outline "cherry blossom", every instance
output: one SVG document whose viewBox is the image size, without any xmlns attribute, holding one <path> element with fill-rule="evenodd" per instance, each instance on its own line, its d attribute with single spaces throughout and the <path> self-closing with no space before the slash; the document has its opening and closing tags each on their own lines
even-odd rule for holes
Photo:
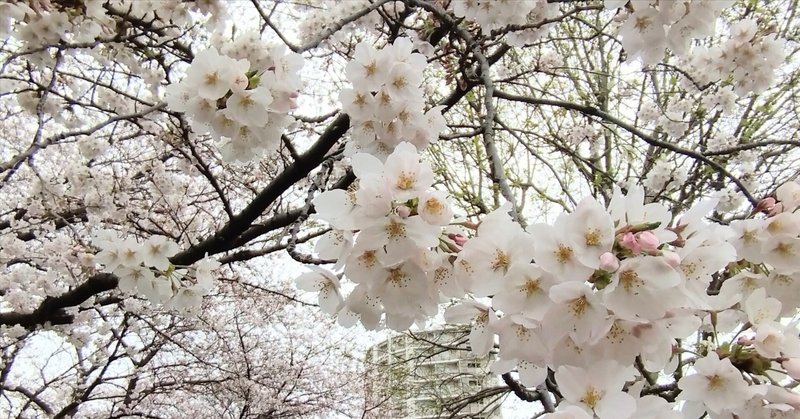
<svg viewBox="0 0 800 419">
<path fill-rule="evenodd" d="M 742 406 L 754 394 L 742 376 L 740 371 L 733 366 L 728 358 L 720 359 L 716 352 L 711 351 L 707 356 L 693 362 L 696 373 L 681 378 L 678 383 L 679 387 L 683 390 L 679 396 L 679 399 L 701 403 L 714 413 L 721 413 L 725 410 L 734 410 Z"/>
<path fill-rule="evenodd" d="M 636 404 L 634 398 L 621 390 L 625 381 L 631 377 L 631 371 L 612 361 L 601 361 L 589 370 L 577 367 L 561 366 L 556 372 L 556 377 L 565 399 L 571 404 L 583 408 L 588 413 L 592 413 L 599 418 L 630 418 L 634 411 Z"/>
<path fill-rule="evenodd" d="M 301 350 L 325 368 L 338 368 L 338 360 L 318 360 L 315 344 L 330 344 L 335 325 L 401 332 L 458 323 L 464 337 L 443 347 L 500 357 L 491 370 L 504 380 L 491 391 L 534 401 L 543 417 L 796 417 L 800 402 L 790 383 L 800 375 L 797 308 L 800 303 L 800 188 L 796 180 L 797 128 L 790 106 L 798 93 L 790 38 L 798 27 L 785 2 L 608 0 L 597 4 L 532 0 L 289 2 L 230 4 L 218 1 L 0 1 L 1 72 L 0 199 L 0 340 L 4 347 L 1 409 L 19 417 L 120 416 L 262 415 L 330 416 L 306 407 L 330 398 L 304 389 L 334 381 L 328 376 L 295 374 Z M 279 375 L 262 371 L 285 353 L 290 354 Z M 286 348 L 275 342 L 297 333 L 307 336 Z M 36 352 L 44 340 L 60 348 L 50 356 Z M 293 388 L 302 380 L 293 398 L 262 389 Z M 336 413 L 358 418 L 374 407 L 365 402 L 362 411 Z M 338 382 L 367 381 L 333 374 Z M 458 416 L 454 401 L 440 406 Z M 263 356 L 265 341 L 276 356 Z M 312 317 L 316 327 L 296 323 Z"/>
<path fill-rule="evenodd" d="M 315 291 L 319 293 L 319 304 L 324 313 L 332 314 L 336 313 L 343 302 L 339 289 L 339 281 L 333 274 L 323 268 L 311 267 L 313 271 L 302 275 L 296 279 L 297 287 L 306 291 Z"/>
</svg>

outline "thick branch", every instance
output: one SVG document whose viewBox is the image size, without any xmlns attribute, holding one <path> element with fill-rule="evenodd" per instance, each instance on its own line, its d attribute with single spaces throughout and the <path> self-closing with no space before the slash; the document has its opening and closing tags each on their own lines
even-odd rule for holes
<svg viewBox="0 0 800 419">
<path fill-rule="evenodd" d="M 36 310 L 30 313 L 19 313 L 13 312 L 0 314 L 0 325 L 19 325 L 30 329 L 46 323 L 55 324 L 67 324 L 73 321 L 73 315 L 67 313 L 64 308 L 77 306 L 99 293 L 113 289 L 117 286 L 118 279 L 115 275 L 107 273 L 98 273 L 80 285 L 56 297 L 51 296 L 44 299 Z"/>
<path fill-rule="evenodd" d="M 252 223 L 289 188 L 307 176 L 309 172 L 321 164 L 327 153 L 349 128 L 349 117 L 345 114 L 341 114 L 326 129 L 315 144 L 282 172 L 253 199 L 253 201 L 212 236 L 177 254 L 170 259 L 174 265 L 189 265 L 201 259 L 207 255 L 217 254 L 231 249 L 233 243 L 237 242 L 240 235 L 250 228 Z"/>
</svg>

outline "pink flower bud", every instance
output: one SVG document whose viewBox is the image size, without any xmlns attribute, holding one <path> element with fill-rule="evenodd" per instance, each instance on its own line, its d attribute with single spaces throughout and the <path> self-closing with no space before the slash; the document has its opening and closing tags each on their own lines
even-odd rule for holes
<svg viewBox="0 0 800 419">
<path fill-rule="evenodd" d="M 610 272 L 615 272 L 619 267 L 619 261 L 614 254 L 609 252 L 606 252 L 599 256 L 600 264 L 599 268 L 605 271 Z"/>
<path fill-rule="evenodd" d="M 249 84 L 250 80 L 243 74 L 236 76 L 233 82 L 232 90 L 236 92 L 240 92 L 246 89 Z"/>
<path fill-rule="evenodd" d="M 756 207 L 754 210 L 755 212 L 768 211 L 772 209 L 776 204 L 776 199 L 772 197 L 768 197 L 763 199 L 758 202 Z"/>
<path fill-rule="evenodd" d="M 631 251 L 632 253 L 637 254 L 641 252 L 641 248 L 633 233 L 629 232 L 623 234 L 619 241 L 620 245 L 625 248 Z"/>
<path fill-rule="evenodd" d="M 782 366 L 786 371 L 789 376 L 796 380 L 800 380 L 800 358 L 788 358 L 781 363 Z"/>
<path fill-rule="evenodd" d="M 402 218 L 406 218 L 410 216 L 411 212 L 410 208 L 404 205 L 399 206 L 395 208 L 395 213 Z"/>
<path fill-rule="evenodd" d="M 741 336 L 737 339 L 737 343 L 740 345 L 745 346 L 751 345 L 753 342 L 753 338 L 745 336 Z"/>
<path fill-rule="evenodd" d="M 646 252 L 652 252 L 656 251 L 660 243 L 659 239 L 650 231 L 644 231 L 637 234 L 636 238 L 642 250 Z"/>
<path fill-rule="evenodd" d="M 783 212 L 784 208 L 782 203 L 778 203 L 772 207 L 768 212 L 768 216 L 774 216 Z"/>
<path fill-rule="evenodd" d="M 674 268 L 678 268 L 681 264 L 681 260 L 680 256 L 676 253 L 671 251 L 663 251 L 662 253 L 662 257 L 663 257 L 667 264 Z"/>
<path fill-rule="evenodd" d="M 467 237 L 459 233 L 450 233 L 447 237 L 454 241 L 455 244 L 459 246 L 464 246 L 468 239 Z"/>
</svg>

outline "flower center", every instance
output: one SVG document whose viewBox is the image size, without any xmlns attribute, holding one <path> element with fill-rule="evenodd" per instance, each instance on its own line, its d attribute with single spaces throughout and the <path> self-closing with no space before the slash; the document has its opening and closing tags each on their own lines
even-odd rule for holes
<svg viewBox="0 0 800 419">
<path fill-rule="evenodd" d="M 537 294 L 541 292 L 540 281 L 539 279 L 535 279 L 529 278 L 524 285 L 523 289 L 527 297 Z"/>
<path fill-rule="evenodd" d="M 753 243 L 757 241 L 758 240 L 757 236 L 757 232 L 754 230 L 745 230 L 742 235 L 742 240 L 747 243 Z"/>
<path fill-rule="evenodd" d="M 638 288 L 641 284 L 638 275 L 635 271 L 630 270 L 626 270 L 620 274 L 620 283 L 626 291 L 630 291 L 634 288 Z"/>
<path fill-rule="evenodd" d="M 358 107 L 364 107 L 366 104 L 366 100 L 364 95 L 360 93 L 357 93 L 354 100 L 354 104 L 358 105 Z"/>
<path fill-rule="evenodd" d="M 586 310 L 588 306 L 588 302 L 585 296 L 576 299 L 571 302 L 570 307 L 572 313 L 576 316 L 582 316 Z"/>
<path fill-rule="evenodd" d="M 249 108 L 255 104 L 255 101 L 248 95 L 243 95 L 239 101 L 240 106 L 241 106 L 246 109 Z"/>
<path fill-rule="evenodd" d="M 388 224 L 386 225 L 385 230 L 388 235 L 390 239 L 395 239 L 399 238 L 406 237 L 406 226 L 403 224 L 394 220 L 390 220 Z"/>
<path fill-rule="evenodd" d="M 441 215 L 444 211 L 444 205 L 438 199 L 434 198 L 429 198 L 425 203 L 425 207 L 426 211 L 432 214 L 437 215 Z"/>
<path fill-rule="evenodd" d="M 375 250 L 367 250 L 360 255 L 357 259 L 361 265 L 367 268 L 370 268 L 376 265 L 377 261 L 376 252 Z"/>
<path fill-rule="evenodd" d="M 501 250 L 497 249 L 495 254 L 495 258 L 492 263 L 491 267 L 493 271 L 498 271 L 496 270 L 502 269 L 505 273 L 508 269 L 510 262 L 509 256 Z"/>
<path fill-rule="evenodd" d="M 395 88 L 399 90 L 400 90 L 407 86 L 407 82 L 405 77 L 401 76 L 399 76 L 394 79 L 392 83 Z"/>
<path fill-rule="evenodd" d="M 645 30 L 651 25 L 651 20 L 647 17 L 641 16 L 636 18 L 635 27 L 637 30 L 641 32 Z"/>
<path fill-rule="evenodd" d="M 596 229 L 589 229 L 585 234 L 585 244 L 588 246 L 596 246 L 600 245 L 600 241 L 601 237 L 600 232 Z"/>
<path fill-rule="evenodd" d="M 365 70 L 367 77 L 372 76 L 376 73 L 377 69 L 377 65 L 375 61 L 374 61 L 369 64 L 364 66 L 363 66 Z"/>
<path fill-rule="evenodd" d="M 205 81 L 207 85 L 216 85 L 219 80 L 219 75 L 215 70 L 215 72 L 208 74 L 205 75 Z"/>
<path fill-rule="evenodd" d="M 564 244 L 559 244 L 557 249 L 554 252 L 555 256 L 559 263 L 564 264 L 570 261 L 572 257 L 573 251 L 571 247 Z"/>
<path fill-rule="evenodd" d="M 581 400 L 581 401 L 594 410 L 598 403 L 601 397 L 601 393 L 596 389 L 594 387 L 590 387 L 586 392 Z"/>
<path fill-rule="evenodd" d="M 775 251 L 779 253 L 782 256 L 788 257 L 789 256 L 794 256 L 795 254 L 794 249 L 791 243 L 781 242 L 776 246 Z"/>
<path fill-rule="evenodd" d="M 402 172 L 398 178 L 396 183 L 396 187 L 401 190 L 408 190 L 413 188 L 415 184 L 415 178 L 406 172 Z"/>
<path fill-rule="evenodd" d="M 708 377 L 708 388 L 712 390 L 718 390 L 722 388 L 724 386 L 725 380 L 724 378 L 718 375 L 714 375 L 710 377 Z"/>
<path fill-rule="evenodd" d="M 389 269 L 389 275 L 387 279 L 392 285 L 397 286 L 401 286 L 402 282 L 406 281 L 408 275 L 399 267 Z"/>
</svg>

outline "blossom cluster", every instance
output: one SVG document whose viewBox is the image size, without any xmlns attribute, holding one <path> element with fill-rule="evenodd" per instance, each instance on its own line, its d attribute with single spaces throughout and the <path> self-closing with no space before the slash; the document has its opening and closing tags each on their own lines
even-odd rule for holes
<svg viewBox="0 0 800 419">
<path fill-rule="evenodd" d="M 519 26 L 522 30 L 516 30 L 508 35 L 507 40 L 510 45 L 517 46 L 523 46 L 543 37 L 549 30 L 548 25 L 536 25 L 539 23 L 558 14 L 558 5 L 551 4 L 545 0 L 502 0 L 498 1 L 478 0 L 455 0 L 450 3 L 454 15 L 477 23 L 481 31 L 485 33 L 504 28 L 510 25 Z"/>
<path fill-rule="evenodd" d="M 800 305 L 800 282 L 797 258 L 800 253 L 800 214 L 793 212 L 800 204 L 800 184 L 789 182 L 761 206 L 770 216 L 734 222 L 729 226 L 707 223 L 703 217 L 718 204 L 715 199 L 703 201 L 672 223 L 672 213 L 660 203 L 645 203 L 643 188 L 631 187 L 626 195 L 617 189 L 607 207 L 590 197 L 581 201 L 573 212 L 560 215 L 554 224 L 536 224 L 524 229 L 509 216 L 507 206 L 484 217 L 471 238 L 451 233 L 431 265 L 430 250 L 446 219 L 424 224 L 424 208 L 401 203 L 415 195 L 388 191 L 403 183 L 403 172 L 416 179 L 423 166 L 409 150 L 406 158 L 415 168 L 383 170 L 378 161 L 361 153 L 354 160 L 354 169 L 362 182 L 356 192 L 330 191 L 318 197 L 319 217 L 340 229 L 361 230 L 354 246 L 349 240 L 338 240 L 345 276 L 359 284 L 344 303 L 328 304 L 329 312 L 358 314 L 365 325 L 375 328 L 384 308 L 387 326 L 398 330 L 433 315 L 438 298 L 467 297 L 445 311 L 446 321 L 472 324 L 469 340 L 472 351 L 481 356 L 498 346 L 500 360 L 492 368 L 500 374 L 516 368 L 525 386 L 542 384 L 551 368 L 566 400 L 559 409 L 566 411 L 570 405 L 598 418 L 677 417 L 677 405 L 622 389 L 637 373 L 674 372 L 687 354 L 694 354 L 694 371 L 679 380 L 683 411 L 747 417 L 775 410 L 797 412 L 800 401 L 778 385 L 758 384 L 799 374 L 800 341 L 792 318 Z M 702 333 L 705 337 L 694 351 L 681 348 L 676 342 Z M 332 290 L 339 287 L 335 274 L 315 274 Z M 367 176 L 365 161 L 370 161 L 381 178 Z M 388 158 L 386 167 L 397 167 L 398 153 Z M 422 219 L 413 223 L 401 215 L 418 213 Z"/>
<path fill-rule="evenodd" d="M 733 1 L 658 2 L 654 1 L 632 2 L 625 0 L 613 0 L 604 2 L 607 9 L 620 9 L 619 20 L 623 21 L 619 31 L 623 48 L 628 55 L 628 60 L 632 61 L 641 58 L 644 65 L 655 65 L 663 59 L 666 48 L 678 56 L 686 59 L 691 67 L 692 82 L 699 86 L 723 80 L 732 76 L 735 93 L 744 95 L 750 92 L 760 93 L 771 86 L 775 71 L 785 58 L 785 41 L 776 34 L 759 34 L 756 21 L 749 19 L 741 19 L 729 27 L 729 39 L 719 46 L 708 47 L 691 45 L 692 40 L 712 35 L 722 10 L 730 6 Z"/>
<path fill-rule="evenodd" d="M 662 61 L 667 46 L 674 53 L 683 57 L 689 52 L 692 39 L 701 38 L 714 34 L 715 23 L 722 10 L 730 6 L 733 1 L 660 2 L 654 1 L 629 2 L 625 0 L 611 0 L 604 2 L 606 9 L 620 9 L 621 14 L 619 18 L 624 21 L 619 32 L 622 39 L 622 45 L 631 61 L 641 57 L 643 64 L 652 65 Z M 630 9 L 626 8 L 626 4 L 630 4 Z"/>
<path fill-rule="evenodd" d="M 248 37 L 226 49 L 230 55 L 222 54 L 214 47 L 197 53 L 183 81 L 167 86 L 166 101 L 172 110 L 187 113 L 191 120 L 192 128 L 198 133 L 210 133 L 215 139 L 224 140 L 221 150 L 226 160 L 247 162 L 276 150 L 280 144 L 281 134 L 291 122 L 288 112 L 296 106 L 294 100 L 301 85 L 298 73 L 303 64 L 303 58 L 298 54 L 288 52 L 285 46 L 278 46 L 264 50 L 261 44 Z M 237 55 L 248 57 L 236 59 Z"/>
<path fill-rule="evenodd" d="M 180 310 L 190 310 L 199 307 L 201 298 L 213 287 L 213 270 L 219 267 L 219 263 L 209 258 L 202 259 L 192 268 L 191 277 L 188 269 L 179 269 L 170 263 L 169 258 L 179 250 L 178 244 L 163 236 L 151 236 L 142 243 L 131 237 L 122 239 L 115 232 L 103 231 L 97 234 L 93 241 L 94 245 L 101 249 L 94 258 L 94 262 L 102 264 L 105 272 L 114 273 L 119 279 L 118 286 L 123 292 L 142 295 L 151 302 Z"/>
<path fill-rule="evenodd" d="M 388 1 L 379 8 L 368 13 L 362 14 L 369 8 L 374 8 L 374 3 L 368 0 L 352 0 L 345 2 L 319 2 L 314 7 L 307 11 L 299 27 L 299 34 L 305 42 L 317 41 L 321 32 L 333 32 L 329 39 L 319 40 L 324 44 L 328 45 L 347 42 L 349 33 L 356 28 L 361 31 L 370 32 L 376 32 L 375 28 L 380 24 L 382 14 L 395 18 L 401 15 L 405 8 L 404 2 L 396 1 Z M 362 15 L 360 18 L 353 20 L 353 16 Z"/>
<path fill-rule="evenodd" d="M 336 229 L 318 242 L 317 251 L 321 257 L 333 257 L 344 263 L 343 275 L 357 285 L 346 299 L 342 299 L 339 280 L 332 273 L 319 269 L 298 279 L 298 287 L 311 291 L 320 291 L 320 306 L 331 314 L 337 314 L 343 324 L 351 325 L 359 320 L 368 329 L 375 329 L 385 312 L 387 325 L 396 330 L 405 330 L 415 321 L 424 321 L 438 312 L 439 292 L 448 287 L 448 273 L 440 269 L 448 269 L 449 262 L 443 258 L 456 243 L 443 237 L 443 227 L 451 221 L 453 213 L 446 194 L 431 189 L 433 182 L 433 172 L 429 162 L 421 161 L 415 145 L 402 141 L 386 159 L 385 163 L 367 153 L 357 153 L 352 158 L 353 170 L 358 178 L 358 187 L 347 191 L 337 190 L 326 191 L 313 199 L 317 217 L 330 223 Z"/>
<path fill-rule="evenodd" d="M 644 182 L 645 188 L 651 191 L 658 191 L 667 190 L 673 187 L 677 187 L 683 184 L 687 179 L 687 169 L 682 166 L 675 167 L 668 161 L 661 159 L 656 161 L 647 176 Z"/>
<path fill-rule="evenodd" d="M 353 89 L 343 89 L 340 94 L 343 109 L 351 118 L 352 141 L 348 142 L 346 152 L 348 156 L 363 151 L 384 159 L 402 140 L 410 142 L 420 149 L 424 149 L 430 142 L 435 141 L 445 126 L 445 121 L 441 114 L 441 107 L 435 107 L 423 113 L 424 103 L 423 92 L 420 85 L 427 60 L 423 54 L 412 52 L 413 44 L 409 38 L 399 38 L 391 45 L 378 50 L 365 42 L 357 43 L 353 59 L 346 65 L 346 77 L 353 85 Z"/>
<path fill-rule="evenodd" d="M 163 0 L 155 2 L 148 2 L 125 0 L 83 0 L 80 13 L 73 13 L 68 9 L 60 10 L 49 2 L 36 0 L 29 2 L 0 2 L 0 34 L 7 34 L 26 43 L 32 48 L 56 44 L 60 41 L 80 43 L 95 41 L 99 37 L 116 32 L 117 21 L 109 15 L 103 4 L 121 10 L 139 19 L 147 21 L 155 27 L 172 25 L 185 26 L 193 23 L 193 12 L 204 14 L 212 14 L 216 19 L 223 15 L 222 3 L 217 0 L 189 1 L 171 0 Z"/>
<path fill-rule="evenodd" d="M 715 82 L 732 76 L 734 91 L 741 96 L 750 92 L 761 93 L 773 85 L 775 71 L 779 65 L 783 63 L 786 57 L 785 47 L 786 41 L 775 34 L 767 34 L 759 33 L 756 21 L 749 19 L 743 19 L 731 25 L 729 39 L 720 45 L 709 47 L 696 46 L 689 58 L 690 72 L 697 82 L 703 84 Z"/>
</svg>

